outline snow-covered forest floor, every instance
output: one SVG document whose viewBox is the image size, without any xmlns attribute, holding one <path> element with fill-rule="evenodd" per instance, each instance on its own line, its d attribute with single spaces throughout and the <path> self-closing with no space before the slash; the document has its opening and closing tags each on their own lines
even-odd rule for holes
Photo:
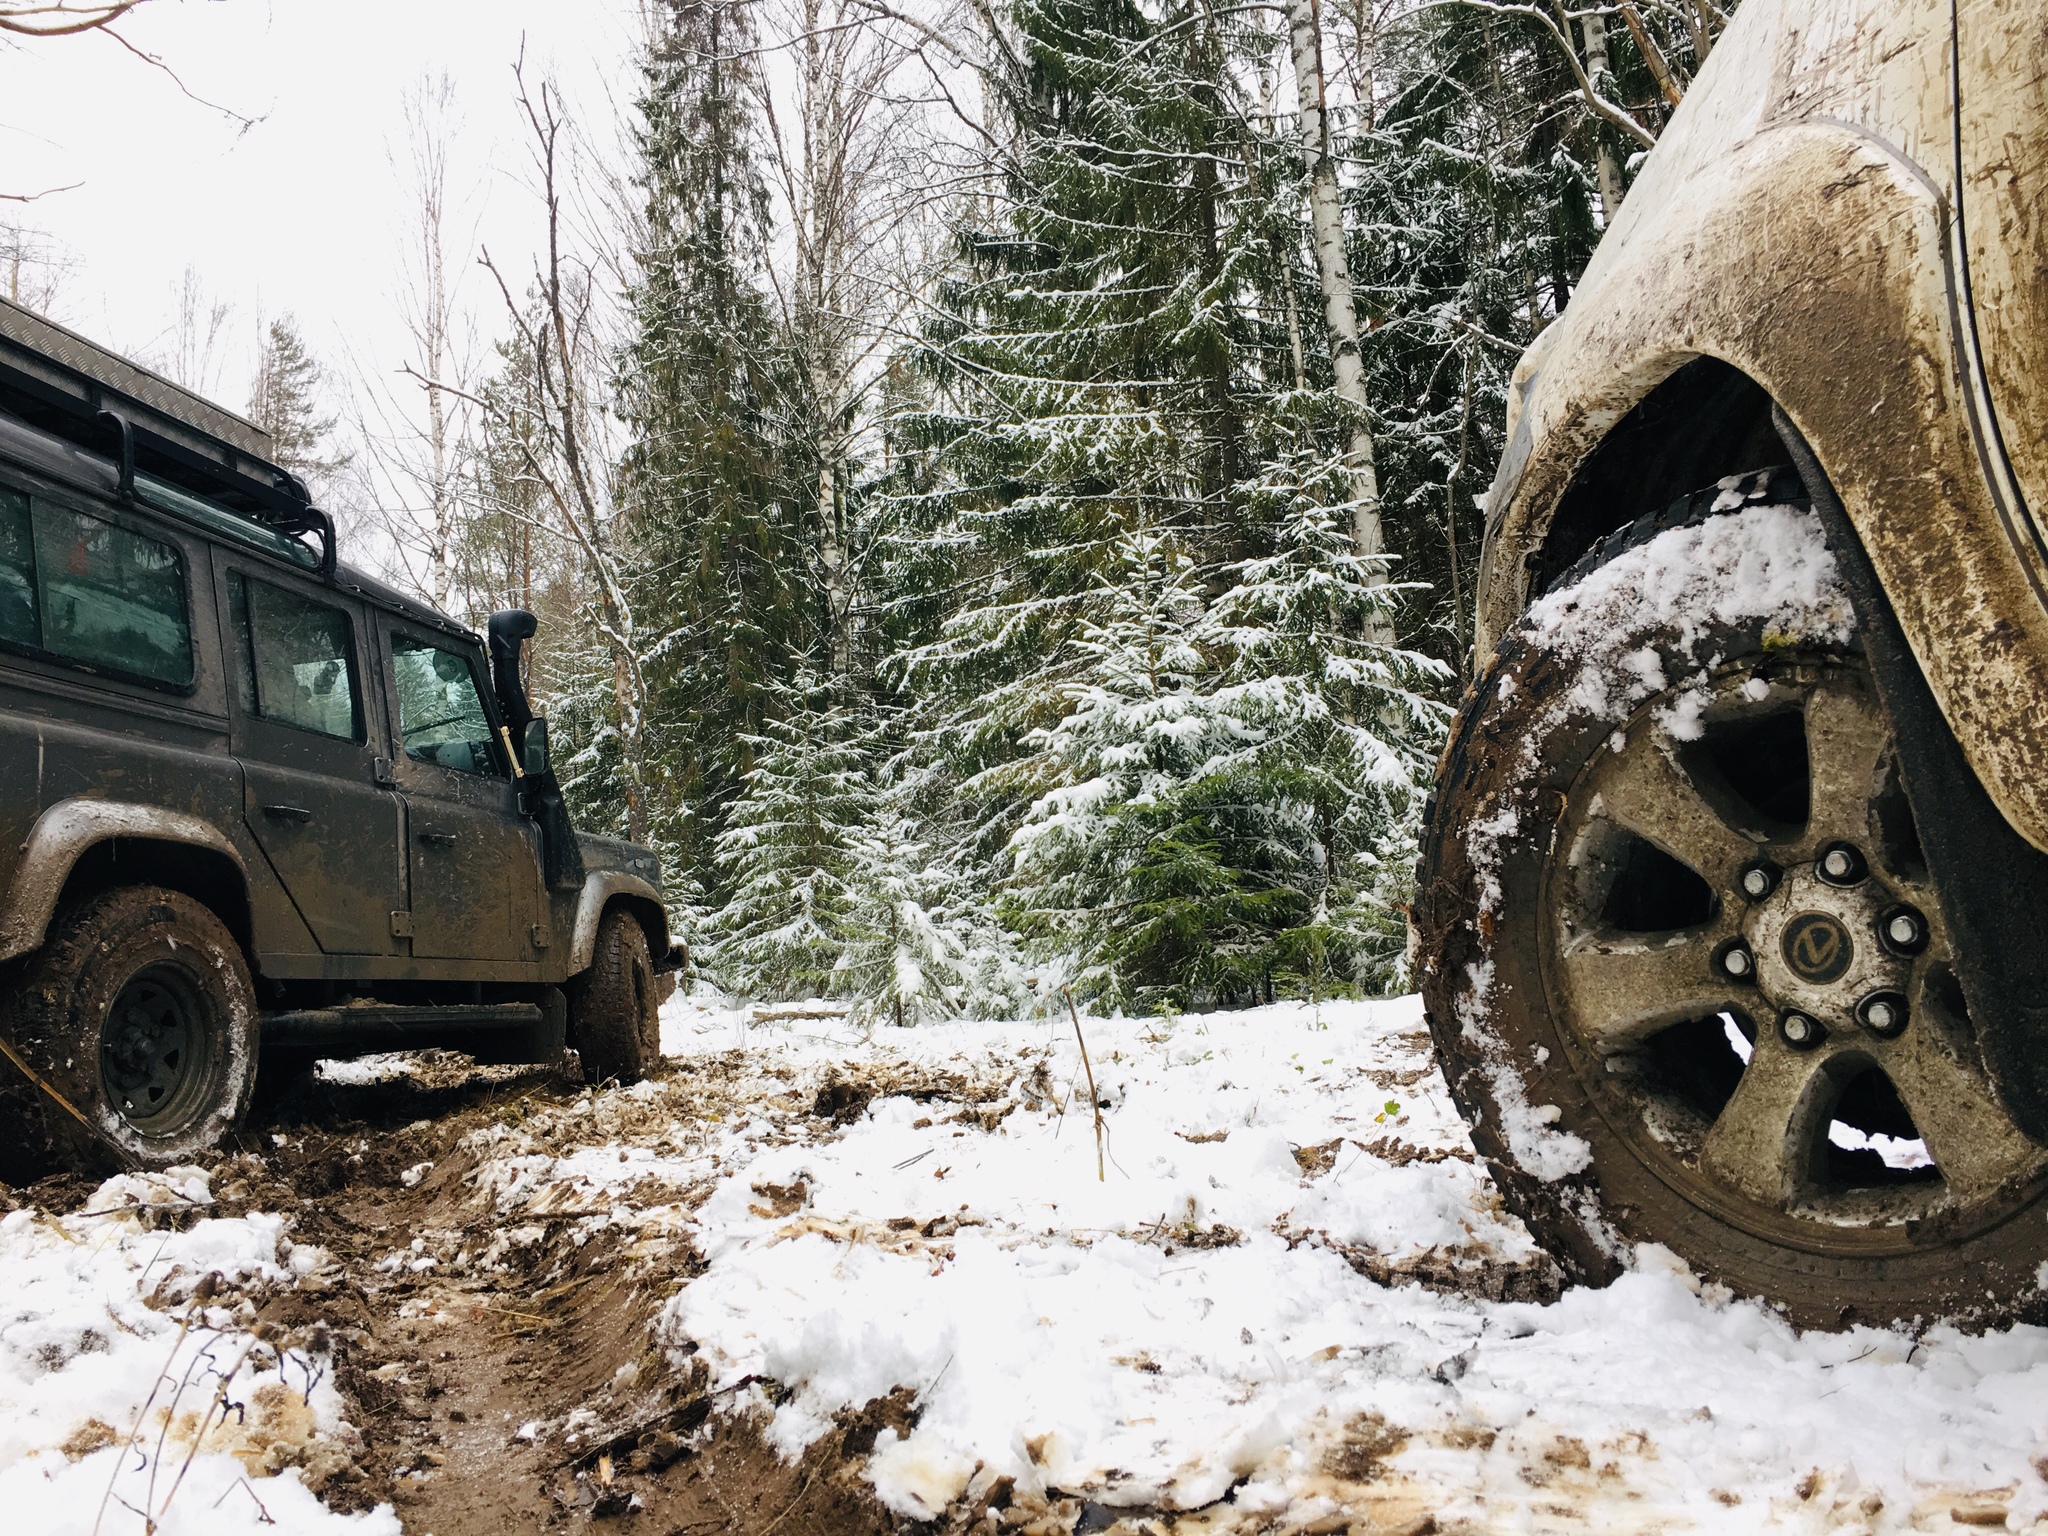
<svg viewBox="0 0 2048 1536">
<path fill-rule="evenodd" d="M 2048 1330 L 1796 1333 L 1758 1306 L 1717 1295 L 1657 1252 L 1606 1291 L 1566 1290 L 1495 1196 L 1436 1077 L 1414 1000 L 1082 1023 L 1102 1109 L 1101 1160 L 1073 1026 L 1066 1020 L 860 1031 L 822 1007 L 734 1011 L 679 997 L 664 1012 L 665 1075 L 624 1091 L 580 1091 L 442 1056 L 352 1064 L 260 1111 L 245 1150 L 176 1177 L 38 1186 L 0 1225 L 0 1502 L 13 1528 L 46 1532 L 180 1531 L 496 1532 L 606 1524 L 647 1531 L 1434 1532 L 2028 1529 L 2047 1512 Z"/>
</svg>

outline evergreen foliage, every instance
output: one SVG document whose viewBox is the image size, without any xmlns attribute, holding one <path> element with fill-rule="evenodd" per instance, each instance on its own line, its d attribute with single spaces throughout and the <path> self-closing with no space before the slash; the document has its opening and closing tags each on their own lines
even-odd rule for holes
<svg viewBox="0 0 2048 1536">
<path fill-rule="evenodd" d="M 791 676 L 801 582 L 784 517 L 775 405 L 785 362 L 762 289 L 769 220 L 766 189 L 755 161 L 756 26 L 750 0 L 662 0 L 654 9 L 640 100 L 639 183 L 644 198 L 629 342 L 619 363 L 619 410 L 633 435 L 619 478 L 633 513 L 642 622 L 660 635 L 650 712 L 659 771 L 657 823 L 691 865 L 709 859 L 695 828 L 713 823 L 749 770 L 752 736 L 767 726 L 766 701 Z"/>
<path fill-rule="evenodd" d="M 869 734 L 855 710 L 831 700 L 831 690 L 809 669 L 775 695 L 776 711 L 761 730 L 743 738 L 754 763 L 744 777 L 742 792 L 730 805 L 714 845 L 725 896 L 715 929 L 713 964 L 722 983 L 745 995 L 784 997 L 822 994 L 831 984 L 846 944 L 848 918 L 855 906 L 856 846 L 875 809 L 876 799 L 868 758 Z"/>
<path fill-rule="evenodd" d="M 979 172 L 930 189 L 951 241 L 933 264 L 849 275 L 826 266 L 795 188 L 815 182 L 853 198 L 828 96 L 777 122 L 763 59 L 785 44 L 808 92 L 843 50 L 800 28 L 781 38 L 759 0 L 656 0 L 638 103 L 640 216 L 614 405 L 632 440 L 619 466 L 650 691 L 654 824 L 708 974 L 736 994 L 836 994 L 876 1021 L 1019 1009 L 1054 976 L 1113 1004 L 1181 1006 L 1397 985 L 1420 803 L 1467 660 L 1481 494 L 1500 456 L 1513 362 L 1565 305 L 1632 165 L 1629 135 L 1592 111 L 1561 48 L 1592 46 L 1582 27 L 1479 1 L 1323 10 L 1324 46 L 1387 549 L 1368 560 L 1354 544 L 1356 407 L 1336 395 L 1291 92 L 1293 55 L 1277 15 L 1180 0 L 1014 0 L 981 9 L 983 132 Z M 1642 12 L 1662 70 L 1618 24 L 1597 87 L 1648 134 L 1705 52 L 1704 10 L 1651 4 Z M 555 678 L 580 802 L 602 817 L 618 776 L 600 648 L 563 645 Z M 820 293 L 911 293 L 920 325 L 877 374 L 845 376 L 878 345 Z M 518 584 L 521 475 L 485 452 L 478 475 L 508 520 L 476 553 L 494 591 Z"/>
<path fill-rule="evenodd" d="M 317 487 L 346 466 L 349 457 L 335 449 L 331 439 L 339 417 L 326 408 L 326 373 L 306 345 L 294 318 L 288 314 L 273 319 L 264 331 L 248 406 L 249 417 L 271 437 L 271 460 Z"/>
</svg>

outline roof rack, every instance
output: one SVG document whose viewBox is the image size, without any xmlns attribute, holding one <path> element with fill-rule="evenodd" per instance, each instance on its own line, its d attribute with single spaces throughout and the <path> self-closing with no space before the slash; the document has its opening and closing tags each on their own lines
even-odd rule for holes
<svg viewBox="0 0 2048 1536">
<path fill-rule="evenodd" d="M 0 297 L 0 408 L 85 449 L 111 457 L 119 467 L 122 494 L 132 494 L 137 467 L 252 521 L 291 537 L 317 532 L 321 541 L 321 574 L 332 575 L 336 557 L 334 526 L 296 477 L 268 460 L 272 439 L 257 425 L 7 300 Z"/>
</svg>

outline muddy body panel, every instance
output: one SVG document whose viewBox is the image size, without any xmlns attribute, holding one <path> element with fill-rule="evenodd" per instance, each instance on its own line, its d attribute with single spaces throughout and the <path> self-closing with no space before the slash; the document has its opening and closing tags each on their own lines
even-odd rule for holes
<svg viewBox="0 0 2048 1536">
<path fill-rule="evenodd" d="M 2048 724 L 2036 704 L 2048 689 L 2048 561 L 2027 501 L 2028 458 L 2043 440 L 2031 424 L 2048 366 L 2027 285 L 2040 283 L 2039 230 L 2019 215 L 2042 204 L 2041 150 L 2048 121 L 2012 96 L 2041 86 L 2010 67 L 2014 54 L 2044 47 L 2032 6 L 1964 6 L 1965 35 L 1991 63 L 1966 67 L 1960 159 L 1955 35 L 1947 2 L 1754 0 L 1715 51 L 1633 188 L 1570 305 L 1523 359 L 1511 399 L 1510 447 L 1490 495 L 1477 628 L 1483 662 L 1553 570 L 1589 543 L 1559 552 L 1558 509 L 1604 442 L 1662 385 L 1704 357 L 1758 385 L 1810 441 L 1870 556 L 1942 711 L 2000 812 L 2036 847 L 2048 847 Z M 1618 504 L 1601 535 L 1643 510 Z M 1987 293 L 1996 295 L 2002 319 L 1987 327 Z"/>
<path fill-rule="evenodd" d="M 545 828 L 514 748 L 524 720 L 496 696 L 483 640 L 451 618 L 333 560 L 332 527 L 290 476 L 264 462 L 261 431 L 11 306 L 0 304 L 0 964 L 6 985 L 87 902 L 128 886 L 167 890 L 202 903 L 233 935 L 267 1016 L 323 1021 L 323 1042 L 341 1050 L 352 1010 L 425 1039 L 440 1009 L 470 1034 L 498 1023 L 529 1033 L 559 1014 L 605 911 L 625 907 L 645 930 L 655 964 L 674 965 L 654 855 L 631 845 Z"/>
</svg>

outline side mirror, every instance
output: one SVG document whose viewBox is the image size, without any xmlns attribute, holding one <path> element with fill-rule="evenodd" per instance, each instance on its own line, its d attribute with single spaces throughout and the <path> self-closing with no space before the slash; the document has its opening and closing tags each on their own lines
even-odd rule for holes
<svg viewBox="0 0 2048 1536">
<path fill-rule="evenodd" d="M 550 747 L 548 721 L 537 717 L 527 724 L 523 740 L 523 773 L 529 777 L 546 775 L 550 770 Z"/>
</svg>

